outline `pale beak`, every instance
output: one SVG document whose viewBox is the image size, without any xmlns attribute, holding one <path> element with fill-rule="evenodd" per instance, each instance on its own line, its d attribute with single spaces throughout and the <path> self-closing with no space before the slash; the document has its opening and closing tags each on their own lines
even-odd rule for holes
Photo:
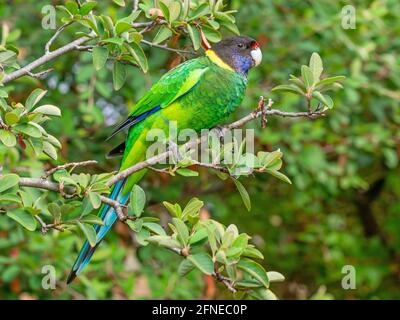
<svg viewBox="0 0 400 320">
<path fill-rule="evenodd" d="M 254 62 L 254 65 L 257 66 L 261 63 L 262 59 L 262 53 L 259 47 L 256 48 L 252 50 L 251 51 L 251 55 Z"/>
</svg>

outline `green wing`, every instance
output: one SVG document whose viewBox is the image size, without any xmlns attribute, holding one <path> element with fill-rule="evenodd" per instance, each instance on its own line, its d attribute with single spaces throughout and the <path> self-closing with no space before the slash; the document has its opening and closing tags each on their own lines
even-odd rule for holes
<svg viewBox="0 0 400 320">
<path fill-rule="evenodd" d="M 199 82 L 203 74 L 207 71 L 208 67 L 204 62 L 204 58 L 197 58 L 186 62 L 169 71 L 139 100 L 131 112 L 129 116 L 124 122 L 120 123 L 108 139 L 109 139 L 121 131 L 141 121 L 147 117 L 163 108 L 167 107 L 194 88 Z"/>
</svg>

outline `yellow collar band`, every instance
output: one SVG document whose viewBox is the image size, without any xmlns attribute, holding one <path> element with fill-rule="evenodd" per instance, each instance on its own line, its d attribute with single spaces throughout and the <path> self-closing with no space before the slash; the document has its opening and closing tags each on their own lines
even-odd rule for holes
<svg viewBox="0 0 400 320">
<path fill-rule="evenodd" d="M 234 71 L 234 69 L 224 62 L 213 50 L 210 49 L 205 52 L 205 53 L 208 58 L 214 63 L 220 67 L 229 70 Z"/>
</svg>

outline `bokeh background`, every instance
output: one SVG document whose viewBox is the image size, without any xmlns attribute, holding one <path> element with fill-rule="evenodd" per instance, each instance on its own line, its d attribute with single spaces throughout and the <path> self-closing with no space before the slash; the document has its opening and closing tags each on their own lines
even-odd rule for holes
<svg viewBox="0 0 400 320">
<path fill-rule="evenodd" d="M 273 150 L 280 148 L 284 154 L 284 171 L 294 183 L 289 185 L 268 175 L 258 175 L 244 179 L 252 200 L 252 211 L 247 212 L 232 182 L 223 182 L 206 170 L 201 170 L 200 178 L 192 179 L 150 173 L 141 184 L 150 200 L 147 210 L 163 217 L 164 212 L 160 204 L 163 200 L 184 204 L 193 196 L 206 202 L 207 214 L 226 224 L 235 223 L 241 231 L 253 235 L 253 240 L 264 254 L 266 269 L 280 271 L 287 278 L 284 282 L 273 285 L 273 290 L 280 299 L 400 299 L 400 171 L 398 158 L 400 154 L 400 56 L 400 3 L 395 0 L 352 1 L 356 14 L 356 29 L 342 28 L 342 8 L 348 1 L 300 1 L 235 0 L 227 2 L 229 7 L 237 10 L 237 24 L 241 33 L 257 38 L 263 45 L 264 60 L 259 68 L 251 72 L 249 88 L 242 106 L 231 120 L 246 114 L 256 106 L 260 95 L 275 99 L 274 107 L 287 111 L 304 110 L 304 102 L 296 95 L 269 93 L 272 87 L 286 82 L 290 74 L 299 74 L 300 64 L 307 64 L 312 52 L 319 52 L 324 62 L 326 74 L 345 75 L 344 89 L 334 93 L 335 108 L 318 120 L 270 118 L 266 128 L 262 130 L 258 121 L 247 126 L 256 129 L 257 150 Z M 119 222 L 101 246 L 79 281 L 68 288 L 64 282 L 83 239 L 70 233 L 50 232 L 46 235 L 26 231 L 6 216 L 0 215 L 0 299 L 92 299 L 96 298 L 129 299 L 152 298 L 169 299 L 230 298 L 228 292 L 196 271 L 181 279 L 177 273 L 177 258 L 173 253 L 151 246 L 141 248 L 136 243 L 129 228 Z M 116 93 L 112 88 L 111 72 L 104 70 L 94 72 L 90 53 L 72 52 L 49 64 L 55 69 L 43 83 L 25 76 L 13 84 L 13 101 L 24 100 L 37 85 L 50 90 L 45 100 L 62 108 L 63 116 L 46 127 L 63 142 L 60 162 L 96 159 L 99 163 L 91 172 L 113 171 L 118 164 L 118 160 L 107 160 L 104 156 L 113 146 L 104 140 L 112 130 L 111 125 L 121 120 L 137 99 L 164 73 L 176 62 L 176 54 L 155 48 L 147 48 L 150 70 L 146 75 L 130 67 L 126 85 Z M 42 54 L 45 43 L 54 31 L 41 29 L 42 6 L 60 1 L 9 1 L 0 3 L 0 20 L 11 25 L 20 50 L 19 60 L 23 65 Z M 46 264 L 55 266 L 57 273 L 57 289 L 43 291 L 41 268 Z M 356 270 L 356 290 L 344 290 L 341 285 L 344 265 L 353 265 Z M 18 158 L 16 153 L 15 160 L 30 174 L 42 168 L 38 159 Z M 109 1 L 101 1 L 98 7 L 109 15 L 124 13 Z M 76 26 L 61 35 L 59 43 L 70 41 L 80 26 Z"/>
</svg>

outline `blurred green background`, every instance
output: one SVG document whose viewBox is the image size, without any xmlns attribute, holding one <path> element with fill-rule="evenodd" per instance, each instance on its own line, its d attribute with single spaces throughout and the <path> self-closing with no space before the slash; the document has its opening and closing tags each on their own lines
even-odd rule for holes
<svg viewBox="0 0 400 320">
<path fill-rule="evenodd" d="M 206 170 L 201 170 L 200 178 L 173 177 L 150 173 L 141 184 L 150 200 L 147 210 L 163 217 L 162 201 L 185 203 L 195 196 L 205 201 L 208 213 L 214 218 L 226 224 L 235 223 L 241 231 L 253 235 L 253 242 L 264 252 L 266 269 L 280 271 L 287 278 L 283 283 L 274 284 L 273 291 L 282 299 L 332 298 L 337 299 L 400 299 L 400 181 L 399 176 L 400 126 L 400 4 L 397 0 L 353 1 L 357 19 L 355 29 L 342 29 L 342 9 L 346 1 L 299 1 L 236 0 L 227 2 L 230 8 L 238 10 L 237 23 L 241 33 L 254 37 L 261 43 L 264 56 L 262 65 L 251 73 L 247 95 L 240 109 L 231 120 L 246 114 L 256 106 L 260 94 L 275 100 L 274 107 L 287 111 L 304 110 L 304 103 L 298 96 L 268 92 L 273 86 L 287 82 L 289 74 L 298 73 L 300 64 L 307 64 L 312 52 L 318 52 L 324 61 L 324 69 L 328 74 L 345 75 L 344 89 L 332 94 L 336 107 L 318 120 L 269 118 L 266 130 L 261 128 L 259 121 L 246 126 L 256 128 L 257 150 L 273 150 L 280 148 L 284 154 L 284 171 L 294 184 L 288 185 L 268 175 L 258 175 L 244 179 L 252 200 L 252 210 L 248 214 L 232 182 L 223 182 Z M 99 298 L 126 299 L 155 298 L 168 299 L 229 298 L 230 294 L 195 271 L 181 279 L 177 274 L 178 260 L 174 254 L 152 246 L 139 248 L 128 227 L 119 222 L 101 246 L 79 281 L 67 288 L 64 282 L 83 239 L 75 235 L 51 231 L 47 235 L 27 232 L 6 216 L 0 215 L 0 299 L 44 299 Z M 96 159 L 99 163 L 91 172 L 113 171 L 119 161 L 105 159 L 104 155 L 112 148 L 112 142 L 105 142 L 113 124 L 121 120 L 133 104 L 171 65 L 176 57 L 174 53 L 147 47 L 150 69 L 145 75 L 138 69 L 130 68 L 127 82 L 121 90 L 113 92 L 110 71 L 94 72 L 90 53 L 72 52 L 47 65 L 55 70 L 42 82 L 26 77 L 12 83 L 12 101 L 24 100 L 37 85 L 49 89 L 46 100 L 61 107 L 64 116 L 48 125 L 49 131 L 63 142 L 60 162 Z M 19 62 L 23 65 L 42 55 L 45 43 L 55 31 L 41 28 L 42 6 L 60 1 L 9 1 L 0 3 L 0 20 L 11 26 L 20 49 Z M 43 265 L 53 265 L 57 273 L 57 289 L 45 290 L 41 287 Z M 26 172 L 32 174 L 41 169 L 40 160 L 15 154 L 14 161 Z M 353 265 L 356 270 L 356 290 L 344 290 L 341 285 L 344 265 Z M 108 1 L 101 1 L 98 9 L 110 15 L 124 14 L 123 10 Z M 80 27 L 76 25 L 60 36 L 59 43 L 71 41 Z M 4 157 L 6 147 L 0 146 L 0 162 Z"/>
</svg>

